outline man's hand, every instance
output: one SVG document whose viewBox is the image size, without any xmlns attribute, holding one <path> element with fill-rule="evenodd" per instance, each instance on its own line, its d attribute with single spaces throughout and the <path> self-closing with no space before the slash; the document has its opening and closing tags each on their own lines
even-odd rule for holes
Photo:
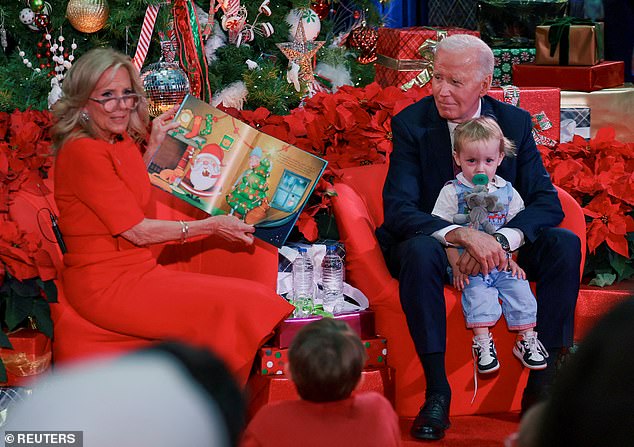
<svg viewBox="0 0 634 447">
<path fill-rule="evenodd" d="M 496 266 L 500 272 L 504 270 L 508 267 L 508 261 L 507 254 L 493 236 L 483 232 L 470 228 L 462 227 L 451 231 L 445 235 L 445 239 L 449 242 L 455 245 L 464 247 L 465 250 L 458 261 L 457 266 L 462 273 L 473 276 L 479 273 L 488 274 Z"/>
</svg>

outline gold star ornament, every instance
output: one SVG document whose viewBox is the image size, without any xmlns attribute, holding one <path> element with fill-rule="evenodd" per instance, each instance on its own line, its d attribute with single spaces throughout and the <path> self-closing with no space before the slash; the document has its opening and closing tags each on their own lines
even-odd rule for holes
<svg viewBox="0 0 634 447">
<path fill-rule="evenodd" d="M 278 43 L 277 46 L 284 55 L 291 61 L 299 65 L 299 79 L 302 84 L 306 86 L 310 85 L 314 81 L 313 66 L 312 61 L 319 49 L 324 45 L 325 41 L 307 41 L 303 24 L 302 19 L 300 18 L 295 36 L 293 42 Z"/>
</svg>

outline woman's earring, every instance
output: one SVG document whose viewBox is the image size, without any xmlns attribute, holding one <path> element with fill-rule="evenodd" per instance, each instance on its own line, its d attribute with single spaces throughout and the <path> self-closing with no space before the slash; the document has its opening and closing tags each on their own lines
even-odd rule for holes
<svg viewBox="0 0 634 447">
<path fill-rule="evenodd" d="M 80 111 L 80 119 L 83 123 L 87 123 L 88 122 L 90 118 L 87 112 L 86 111 L 82 111 L 81 113 Z"/>
</svg>

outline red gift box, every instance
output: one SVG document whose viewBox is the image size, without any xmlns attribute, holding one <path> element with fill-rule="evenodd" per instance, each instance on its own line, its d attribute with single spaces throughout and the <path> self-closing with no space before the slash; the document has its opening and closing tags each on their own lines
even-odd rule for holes
<svg viewBox="0 0 634 447">
<path fill-rule="evenodd" d="M 373 311 L 369 310 L 362 310 L 362 311 L 343 313 L 334 316 L 335 319 L 344 321 L 363 339 L 375 337 L 375 316 Z M 272 341 L 273 345 L 278 348 L 287 348 L 298 331 L 305 325 L 322 318 L 321 316 L 311 316 L 313 317 L 288 319 L 284 320 L 278 327 Z"/>
<path fill-rule="evenodd" d="M 265 347 L 260 349 L 258 356 L 258 373 L 262 375 L 278 375 L 284 373 L 284 368 L 288 360 L 288 348 Z M 364 368 L 370 368 L 383 367 L 387 365 L 387 339 L 378 337 L 364 340 L 363 344 L 366 349 L 367 357 Z"/>
<path fill-rule="evenodd" d="M 427 39 L 438 40 L 438 33 L 446 33 L 446 35 L 461 34 L 469 34 L 480 37 L 480 33 L 477 31 L 454 27 L 443 28 L 423 27 L 392 28 L 380 27 L 378 37 L 376 53 L 396 59 L 422 59 L 418 50 Z"/>
<path fill-rule="evenodd" d="M 254 374 L 249 379 L 247 385 L 247 389 L 249 397 L 249 417 L 253 416 L 259 408 L 270 402 L 285 400 L 295 400 L 300 398 L 293 382 L 284 375 L 262 375 Z M 394 369 L 390 367 L 383 367 L 363 370 L 361 379 L 354 392 L 356 393 L 374 391 L 383 395 L 394 405 Z"/>
<path fill-rule="evenodd" d="M 392 85 L 400 87 L 417 77 L 423 71 L 431 69 L 431 59 L 424 59 L 419 50 L 426 42 L 427 58 L 433 57 L 432 50 L 437 42 L 445 36 L 456 34 L 468 34 L 479 36 L 479 32 L 456 27 L 439 28 L 425 27 L 391 28 L 381 27 L 379 31 L 379 35 L 377 43 L 377 57 L 375 81 L 383 87 Z M 422 86 L 429 80 L 429 76 L 424 75 L 420 84 Z"/>
<path fill-rule="evenodd" d="M 588 92 L 624 85 L 624 61 L 606 61 L 593 66 L 565 66 L 549 65 L 519 64 L 513 66 L 513 78 L 515 85 L 522 87 L 541 86 L 559 87 L 563 90 Z"/>
<path fill-rule="evenodd" d="M 0 356 L 6 368 L 8 380 L 1 385 L 6 386 L 21 386 L 30 381 L 32 377 L 45 372 L 50 366 L 52 353 L 51 344 L 51 340 L 42 333 L 33 329 L 21 328 L 7 335 L 14 349 L 0 348 Z"/>
<path fill-rule="evenodd" d="M 545 88 L 534 88 L 519 88 L 519 102 L 517 105 L 531 114 L 535 125 L 534 130 L 534 135 L 537 143 L 552 146 L 560 139 L 560 89 L 551 87 Z M 505 101 L 505 88 L 490 88 L 488 95 L 500 101 Z"/>
<path fill-rule="evenodd" d="M 415 70 L 404 70 L 400 71 L 395 69 L 391 69 L 377 63 L 375 66 L 375 76 L 374 80 L 383 88 L 390 86 L 402 87 L 420 74 L 422 70 L 419 69 Z M 431 87 L 431 82 L 427 82 L 423 88 L 426 89 L 426 95 L 431 95 L 432 92 Z"/>
</svg>

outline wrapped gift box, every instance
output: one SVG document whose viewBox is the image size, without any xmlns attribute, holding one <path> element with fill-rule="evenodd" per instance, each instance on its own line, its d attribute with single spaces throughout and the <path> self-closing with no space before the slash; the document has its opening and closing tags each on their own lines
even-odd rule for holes
<svg viewBox="0 0 634 447">
<path fill-rule="evenodd" d="M 249 397 L 249 415 L 252 416 L 264 405 L 271 402 L 285 400 L 295 400 L 300 398 L 293 382 L 284 375 L 262 375 L 254 374 L 249 379 L 247 385 L 247 389 Z M 357 393 L 373 391 L 383 394 L 394 405 L 394 369 L 390 367 L 364 369 L 360 382 L 354 392 Z"/>
<path fill-rule="evenodd" d="M 32 378 L 46 371 L 50 367 L 52 353 L 51 344 L 51 340 L 42 333 L 32 329 L 21 328 L 7 335 L 14 349 L 0 348 L 0 356 L 6 368 L 8 380 L 1 385 L 20 386 L 29 382 Z"/>
<path fill-rule="evenodd" d="M 532 1 L 520 0 L 479 0 L 477 5 L 478 27 L 483 40 L 493 47 L 510 48 L 535 47 L 535 27 L 545 21 L 564 17 L 569 0 Z"/>
<path fill-rule="evenodd" d="M 266 346 L 260 349 L 257 362 L 259 374 L 266 375 L 284 374 L 284 368 L 288 361 L 288 348 L 284 348 L 268 347 Z M 367 339 L 362 341 L 366 349 L 367 358 L 364 368 L 375 368 L 387 366 L 387 339 L 378 337 Z"/>
<path fill-rule="evenodd" d="M 495 58 L 495 62 L 492 86 L 497 87 L 495 86 L 509 85 L 513 84 L 513 72 L 512 68 L 514 64 L 529 63 L 534 62 L 535 58 L 535 48 L 494 48 L 493 51 Z"/>
<path fill-rule="evenodd" d="M 593 138 L 599 129 L 605 127 L 611 127 L 615 129 L 617 140 L 623 142 L 634 142 L 634 126 L 632 125 L 634 114 L 634 86 L 630 85 L 619 88 L 613 88 L 600 90 L 592 92 L 561 91 L 561 108 L 574 107 L 586 107 L 591 110 L 592 118 L 590 125 L 590 137 Z"/>
<path fill-rule="evenodd" d="M 373 311 L 369 310 L 363 310 L 355 312 L 349 312 L 335 315 L 334 318 L 338 320 L 344 321 L 363 339 L 367 339 L 375 337 L 375 315 Z M 313 316 L 305 318 L 296 318 L 284 320 L 278 327 L 272 341 L 272 345 L 278 348 L 287 348 L 298 331 L 305 325 L 322 318 L 321 316 Z"/>
<path fill-rule="evenodd" d="M 578 135 L 589 140 L 590 136 L 591 116 L 591 109 L 588 107 L 581 106 L 579 107 L 561 107 L 560 112 L 560 142 L 564 143 L 572 141 L 574 135 Z"/>
<path fill-rule="evenodd" d="M 564 30 L 553 54 L 551 56 L 551 45 L 549 41 L 549 35 L 561 31 L 556 28 L 562 25 L 536 26 L 535 39 L 536 52 L 535 63 L 545 65 L 570 65 L 575 66 L 594 65 L 600 63 L 604 58 L 604 30 L 603 23 L 597 22 L 591 25 L 570 25 L 567 34 Z"/>
<path fill-rule="evenodd" d="M 468 34 L 479 36 L 479 32 L 458 27 L 438 28 L 424 27 L 390 28 L 380 27 L 377 45 L 377 56 L 375 81 L 383 87 L 392 86 L 401 87 L 416 78 L 420 77 L 419 86 L 425 85 L 431 76 L 433 52 L 436 43 L 445 36 L 456 34 Z M 425 48 L 425 59 L 421 54 L 421 47 Z"/>
<path fill-rule="evenodd" d="M 624 61 L 606 61 L 593 66 L 562 66 L 527 64 L 513 65 L 513 77 L 515 85 L 522 87 L 533 87 L 537 86 L 548 87 L 558 87 L 563 90 L 588 92 L 608 88 L 622 86 L 624 82 Z"/>
<path fill-rule="evenodd" d="M 435 27 L 458 27 L 475 30 L 477 27 L 476 0 L 428 0 L 428 24 Z"/>
<path fill-rule="evenodd" d="M 533 118 L 535 124 L 534 133 L 537 144 L 544 144 L 552 146 L 559 140 L 560 130 L 560 90 L 557 88 L 519 88 L 519 95 L 515 101 L 509 98 L 515 95 L 504 94 L 514 90 L 512 86 L 501 88 L 494 88 L 490 89 L 488 94 L 495 99 L 511 103 L 529 112 Z"/>
</svg>

